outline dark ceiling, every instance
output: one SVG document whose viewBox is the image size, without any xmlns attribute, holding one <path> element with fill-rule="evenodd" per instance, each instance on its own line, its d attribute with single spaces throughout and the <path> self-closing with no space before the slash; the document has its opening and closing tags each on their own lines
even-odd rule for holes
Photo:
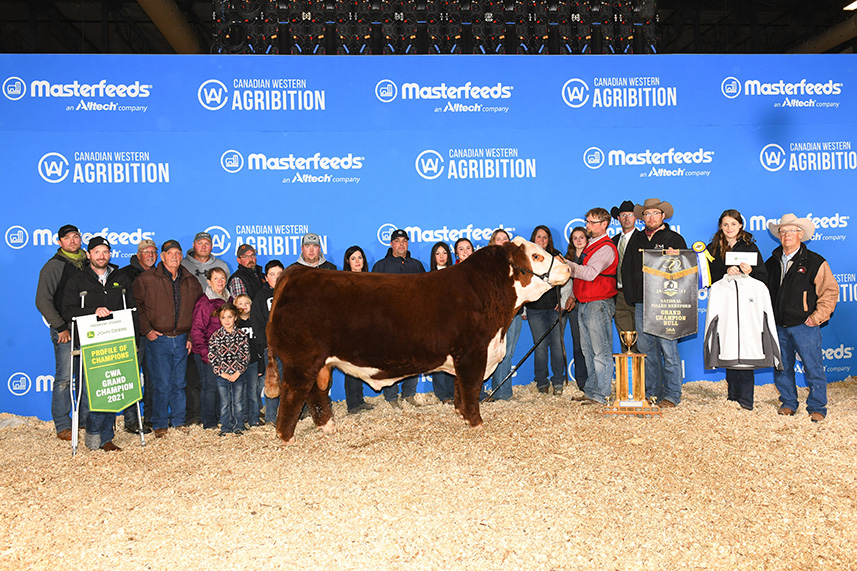
<svg viewBox="0 0 857 571">
<path fill-rule="evenodd" d="M 807 51 L 854 52 L 856 31 L 854 21 L 844 33 L 830 39 L 842 24 L 854 16 L 854 12 L 846 12 L 841 9 L 849 0 L 657 0 L 657 49 L 659 53 L 785 53 L 814 38 L 826 39 L 826 43 L 812 46 Z M 176 51 L 169 43 L 138 2 L 129 0 L 79 1 L 49 0 L 0 0 L 0 53 L 115 53 L 170 54 Z M 162 4 L 175 4 L 172 21 L 186 20 L 185 35 L 198 45 L 198 52 L 209 53 L 213 44 L 213 4 L 211 0 L 157 0 Z M 286 6 L 295 2 L 279 2 Z"/>
</svg>

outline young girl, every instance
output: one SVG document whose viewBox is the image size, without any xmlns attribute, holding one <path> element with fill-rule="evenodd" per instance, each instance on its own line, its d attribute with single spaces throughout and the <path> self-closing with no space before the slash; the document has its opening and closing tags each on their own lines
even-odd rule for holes
<svg viewBox="0 0 857 571">
<path fill-rule="evenodd" d="M 249 371 L 244 393 L 244 417 L 248 425 L 252 427 L 261 425 L 260 417 L 262 401 L 261 396 L 264 385 L 264 377 L 259 377 L 259 370 L 260 352 L 250 319 L 252 306 L 252 300 L 248 294 L 240 294 L 234 302 L 239 311 L 239 315 L 236 326 L 247 335 L 249 340 L 250 354 Z"/>
<path fill-rule="evenodd" d="M 214 316 L 219 318 L 221 326 L 209 339 L 209 361 L 217 378 L 218 391 L 220 399 L 220 412 L 221 436 L 229 433 L 242 434 L 244 422 L 243 402 L 250 358 L 250 350 L 248 336 L 235 325 L 240 313 L 234 304 L 227 302 L 214 311 Z"/>
</svg>

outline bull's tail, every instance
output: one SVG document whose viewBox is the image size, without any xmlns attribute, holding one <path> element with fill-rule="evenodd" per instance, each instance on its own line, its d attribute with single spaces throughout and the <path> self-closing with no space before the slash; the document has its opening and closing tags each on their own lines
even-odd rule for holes
<svg viewBox="0 0 857 571">
<path fill-rule="evenodd" d="M 280 397 L 280 384 L 281 382 L 277 360 L 275 353 L 269 345 L 268 354 L 268 360 L 266 370 L 264 386 L 264 392 L 265 396 L 272 399 Z"/>
</svg>

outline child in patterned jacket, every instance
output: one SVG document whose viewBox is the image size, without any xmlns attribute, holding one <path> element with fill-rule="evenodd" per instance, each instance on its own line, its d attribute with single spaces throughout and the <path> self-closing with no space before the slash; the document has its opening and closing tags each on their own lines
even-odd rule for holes
<svg viewBox="0 0 857 571">
<path fill-rule="evenodd" d="M 248 336 L 235 325 L 240 313 L 238 309 L 233 303 L 225 303 L 216 309 L 213 315 L 220 319 L 221 326 L 209 339 L 209 361 L 217 378 L 218 391 L 220 399 L 220 410 L 221 436 L 231 433 L 242 435 L 244 426 L 244 390 L 247 384 L 248 364 L 250 360 L 250 349 Z"/>
</svg>

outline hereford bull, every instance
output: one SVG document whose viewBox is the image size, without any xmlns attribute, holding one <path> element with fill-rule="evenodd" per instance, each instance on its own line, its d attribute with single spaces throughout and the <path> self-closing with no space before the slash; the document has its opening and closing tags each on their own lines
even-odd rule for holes
<svg viewBox="0 0 857 571">
<path fill-rule="evenodd" d="M 328 392 L 334 367 L 367 382 L 375 391 L 419 373 L 442 371 L 455 375 L 455 410 L 474 428 L 482 425 L 478 400 L 482 385 L 505 355 L 507 330 L 520 305 L 537 299 L 553 286 L 565 283 L 571 275 L 567 265 L 557 261 L 538 245 L 518 237 L 510 243 L 480 249 L 462 263 L 441 271 L 409 275 L 325 271 L 301 266 L 290 267 L 278 281 L 266 331 L 269 351 L 264 393 L 271 398 L 281 396 L 277 419 L 277 435 L 288 444 L 294 442 L 294 432 L 302 406 L 306 401 L 315 424 L 326 433 L 334 430 Z M 283 379 L 279 379 L 276 357 L 283 361 Z"/>
</svg>

